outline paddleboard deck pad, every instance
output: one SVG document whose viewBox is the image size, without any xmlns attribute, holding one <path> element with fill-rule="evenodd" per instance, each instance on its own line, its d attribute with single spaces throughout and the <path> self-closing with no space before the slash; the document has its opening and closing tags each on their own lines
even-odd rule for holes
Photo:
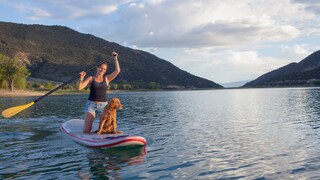
<svg viewBox="0 0 320 180">
<path fill-rule="evenodd" d="M 140 136 L 135 136 L 127 134 L 99 134 L 101 135 L 94 133 L 85 133 L 81 132 L 83 131 L 84 120 L 80 119 L 73 119 L 61 124 L 60 128 L 62 132 L 64 132 L 67 136 L 71 137 L 72 140 L 82 145 L 92 148 L 108 148 L 126 146 L 145 146 L 146 144 L 146 139 Z M 98 129 L 99 124 L 97 123 L 93 123 L 93 127 L 92 128 L 93 130 Z"/>
</svg>

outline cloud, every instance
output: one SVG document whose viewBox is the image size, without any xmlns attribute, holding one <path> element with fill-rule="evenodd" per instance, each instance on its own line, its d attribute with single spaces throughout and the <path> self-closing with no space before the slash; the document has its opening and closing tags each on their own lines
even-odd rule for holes
<svg viewBox="0 0 320 180">
<path fill-rule="evenodd" d="M 19 11 L 22 11 L 28 14 L 28 18 L 36 20 L 43 19 L 51 18 L 52 20 L 57 19 L 57 20 L 61 19 L 66 20 L 66 19 L 71 20 L 84 19 L 97 18 L 101 18 L 101 16 L 107 15 L 112 13 L 116 11 L 118 6 L 119 6 L 123 3 L 129 2 L 125 0 L 101 1 L 99 0 L 94 2 L 90 1 L 66 0 L 67 1 L 59 0 L 33 1 L 23 2 L 15 0 L 10 1 L 6 1 L 14 7 Z"/>
<path fill-rule="evenodd" d="M 22 12 L 27 12 L 25 13 L 29 14 L 29 18 L 32 20 L 39 20 L 39 19 L 52 17 L 52 14 L 44 9 L 38 8 L 40 7 L 32 7 L 21 4 L 18 4 L 16 7 L 16 9 Z"/>
<path fill-rule="evenodd" d="M 228 63 L 232 68 L 233 69 L 237 69 L 238 73 L 246 74 L 245 73 L 245 72 L 249 72 L 256 75 L 260 75 L 275 69 L 281 66 L 285 65 L 289 63 L 289 61 L 285 59 L 276 58 L 269 56 L 259 56 L 258 52 L 252 51 L 244 51 L 240 52 L 230 52 L 227 58 L 228 59 Z"/>
<path fill-rule="evenodd" d="M 237 50 L 233 49 L 225 50 L 221 50 L 217 51 L 211 48 L 200 48 L 196 49 L 185 49 L 185 54 L 180 53 L 173 55 L 173 59 L 171 61 L 180 68 L 186 70 L 191 73 L 197 75 L 201 77 L 205 77 L 216 82 L 228 82 L 244 80 L 252 80 L 263 74 L 271 71 L 285 65 L 289 64 L 290 62 L 288 59 L 269 56 L 264 55 L 260 55 L 257 51 L 251 50 Z"/>
<path fill-rule="evenodd" d="M 290 61 L 286 59 L 283 59 L 270 56 L 263 56 L 259 55 L 256 51 L 241 51 L 237 52 L 230 52 L 228 53 L 226 58 L 227 58 L 226 64 L 224 66 L 229 69 L 233 69 L 235 71 L 229 71 L 231 72 L 233 76 L 229 76 L 230 80 L 236 78 L 240 78 L 236 80 L 249 80 L 253 78 L 254 77 L 255 78 L 261 75 L 266 73 L 283 66 L 289 64 Z"/>
<path fill-rule="evenodd" d="M 310 52 L 309 52 L 305 49 L 303 45 L 294 45 L 293 50 L 293 52 L 297 55 L 301 55 L 299 56 L 303 55 L 301 56 L 306 56 L 310 54 Z"/>
<path fill-rule="evenodd" d="M 114 21 L 115 26 L 106 28 L 99 26 L 93 28 L 98 29 L 107 29 L 103 32 L 98 32 L 103 36 L 117 42 L 129 44 L 142 48 L 152 47 L 157 48 L 180 48 L 213 47 L 227 47 L 248 44 L 279 41 L 292 39 L 296 37 L 300 34 L 300 30 L 286 21 L 280 19 L 285 19 L 283 16 L 299 15 L 300 19 L 311 18 L 305 15 L 300 12 L 298 7 L 291 4 L 285 4 L 287 8 L 283 9 L 275 8 L 266 3 L 257 4 L 253 3 L 249 4 L 244 1 L 239 1 L 230 3 L 217 1 L 204 1 L 198 2 L 186 0 L 187 1 L 159 1 L 155 2 L 143 1 L 137 7 L 137 3 L 132 3 L 127 6 L 125 5 L 117 10 L 117 20 L 109 18 L 107 20 Z M 288 1 L 279 1 L 283 3 Z M 278 4 L 280 2 L 274 1 Z"/>
<path fill-rule="evenodd" d="M 303 0 L 293 0 L 294 3 L 298 3 L 304 5 L 305 10 L 308 11 L 309 11 L 316 14 L 320 14 L 320 2 L 317 0 L 307 0 L 309 1 Z"/>
<path fill-rule="evenodd" d="M 299 30 L 289 25 L 278 25 L 273 22 L 273 23 L 266 24 L 265 22 L 260 22 L 236 20 L 237 21 L 223 21 L 209 22 L 209 23 L 194 27 L 185 32 L 176 32 L 166 33 L 160 32 L 156 30 L 152 32 L 152 36 L 141 36 L 130 41 L 132 44 L 136 44 L 141 47 L 149 47 L 172 48 L 183 48 L 190 47 L 188 48 L 205 47 L 226 47 L 243 45 L 247 44 L 277 41 L 291 39 L 297 37 L 299 34 Z"/>
<path fill-rule="evenodd" d="M 293 45 L 282 45 L 281 48 L 282 52 L 288 54 L 287 56 L 289 56 L 289 55 L 293 58 L 299 60 L 299 61 L 306 57 L 312 53 L 312 51 L 308 50 L 310 48 L 307 45 L 303 44 L 297 44 Z"/>
<path fill-rule="evenodd" d="M 23 6 L 25 11 L 29 14 L 29 19 L 38 20 L 47 18 L 59 20 L 74 20 L 80 23 L 82 21 L 88 23 L 88 27 L 80 29 L 83 32 L 87 31 L 109 40 L 130 46 L 134 46 L 142 48 L 189 48 L 212 47 L 224 47 L 228 48 L 236 46 L 249 45 L 256 43 L 271 42 L 287 40 L 293 39 L 301 34 L 298 21 L 306 20 L 313 17 L 302 9 L 306 6 L 300 3 L 292 3 L 286 0 L 252 1 L 240 0 L 236 1 L 228 0 L 223 1 L 217 0 L 208 0 L 198 1 L 188 0 L 180 1 L 158 0 L 116 0 L 106 1 L 98 0 L 94 1 L 60 0 L 32 1 L 22 3 L 16 0 L 12 0 L 11 3 L 18 6 Z M 319 32 L 315 26 L 307 32 Z"/>
</svg>

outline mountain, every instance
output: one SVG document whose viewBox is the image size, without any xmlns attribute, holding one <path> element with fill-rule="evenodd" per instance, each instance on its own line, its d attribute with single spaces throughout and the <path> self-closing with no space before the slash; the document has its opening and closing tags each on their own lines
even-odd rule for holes
<svg viewBox="0 0 320 180">
<path fill-rule="evenodd" d="M 135 84 L 148 83 L 157 83 L 164 87 L 195 88 L 222 88 L 222 86 L 204 78 L 198 77 L 180 69 L 169 62 L 147 52 L 142 51 L 121 46 L 116 43 L 107 41 L 89 34 L 80 33 L 67 27 L 59 26 L 31 25 L 20 24 L 4 22 L 0 22 L 0 53 L 11 57 L 16 56 L 28 63 L 28 68 L 31 72 L 31 77 L 45 79 L 54 81 L 65 82 L 77 74 L 82 70 L 85 70 L 95 65 L 103 60 L 107 60 L 109 67 L 107 73 L 109 73 L 114 69 L 113 60 L 108 59 L 112 51 L 118 52 L 121 72 L 115 80 L 115 82 L 122 83 L 131 83 Z"/>
<path fill-rule="evenodd" d="M 226 83 L 218 83 L 221 85 L 226 88 L 235 88 L 240 87 L 247 83 L 248 82 L 250 81 L 248 80 L 244 81 L 238 81 Z"/>
<path fill-rule="evenodd" d="M 320 51 L 316 51 L 302 60 L 298 63 L 291 63 L 278 69 L 272 71 L 265 74 L 250 82 L 246 83 L 243 87 L 277 87 L 300 86 L 309 86 L 320 85 Z"/>
</svg>

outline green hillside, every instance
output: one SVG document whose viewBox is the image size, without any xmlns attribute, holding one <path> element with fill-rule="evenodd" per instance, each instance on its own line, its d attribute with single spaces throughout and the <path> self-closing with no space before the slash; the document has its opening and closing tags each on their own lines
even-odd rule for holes
<svg viewBox="0 0 320 180">
<path fill-rule="evenodd" d="M 99 62 L 108 58 L 112 51 L 119 52 L 119 60 L 121 67 L 121 72 L 114 82 L 138 84 L 154 82 L 159 84 L 164 88 L 172 87 L 191 88 L 221 88 L 223 87 L 211 81 L 193 75 L 178 68 L 166 60 L 161 59 L 150 53 L 121 46 L 115 43 L 107 41 L 89 34 L 83 34 L 69 28 L 61 26 L 27 25 L 3 22 L 0 22 L 0 53 L 11 57 L 16 56 L 25 60 L 28 64 L 28 68 L 31 72 L 31 77 L 63 82 L 69 79 L 81 71 L 93 66 Z M 114 69 L 112 60 L 108 60 L 109 68 L 107 73 Z"/>
</svg>

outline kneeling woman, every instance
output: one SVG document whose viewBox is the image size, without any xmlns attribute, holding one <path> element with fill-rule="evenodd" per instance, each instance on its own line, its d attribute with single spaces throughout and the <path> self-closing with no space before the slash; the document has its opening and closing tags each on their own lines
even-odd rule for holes
<svg viewBox="0 0 320 180">
<path fill-rule="evenodd" d="M 86 77 L 86 72 L 82 71 L 80 74 L 80 81 L 77 88 L 78 90 L 82 90 L 84 88 L 88 85 L 90 85 L 90 94 L 87 102 L 85 106 L 85 118 L 83 132 L 86 133 L 90 133 L 92 128 L 92 124 L 95 118 L 96 112 L 98 113 L 100 119 L 103 111 L 103 108 L 108 104 L 107 100 L 107 96 L 106 93 L 108 84 L 120 73 L 120 68 L 118 60 L 118 54 L 115 52 L 113 52 L 112 55 L 115 65 L 115 70 L 111 73 L 108 75 L 104 76 L 107 70 L 107 64 L 105 63 L 102 64 L 97 67 L 96 73 L 94 76 L 90 76 L 88 77 L 84 80 L 85 75 Z"/>
</svg>

